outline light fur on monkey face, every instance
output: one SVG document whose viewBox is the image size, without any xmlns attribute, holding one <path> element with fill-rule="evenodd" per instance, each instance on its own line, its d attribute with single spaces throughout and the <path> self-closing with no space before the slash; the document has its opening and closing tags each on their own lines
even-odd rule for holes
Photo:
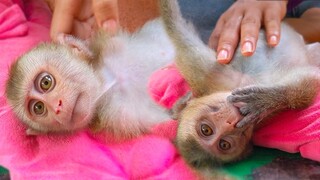
<svg viewBox="0 0 320 180">
<path fill-rule="evenodd" d="M 226 100 L 226 97 L 231 93 L 225 92 L 227 93 L 218 93 L 190 100 L 185 108 L 181 113 L 178 132 L 177 135 L 177 145 L 181 153 L 189 163 L 195 166 L 201 166 L 201 164 L 218 164 L 230 162 L 241 158 L 250 152 L 247 147 L 251 145 L 250 141 L 252 134 L 253 126 L 238 128 L 235 127 L 236 123 L 243 118 L 240 114 L 238 109 Z M 199 149 L 191 154 L 192 149 Z"/>
<path fill-rule="evenodd" d="M 12 66 L 10 74 L 10 80 L 7 84 L 7 88 L 6 93 L 8 98 L 8 102 L 16 113 L 18 117 L 32 129 L 39 132 L 58 131 L 72 131 L 83 127 L 88 124 L 92 117 L 99 92 L 100 84 L 93 71 L 86 63 L 73 54 L 72 50 L 68 49 L 61 45 L 52 45 L 42 44 L 35 49 L 27 53 Z"/>
</svg>

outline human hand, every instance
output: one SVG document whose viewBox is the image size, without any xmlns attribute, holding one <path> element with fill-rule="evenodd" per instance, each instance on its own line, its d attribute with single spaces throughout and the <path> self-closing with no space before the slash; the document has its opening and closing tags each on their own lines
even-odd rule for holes
<svg viewBox="0 0 320 180">
<path fill-rule="evenodd" d="M 103 29 L 109 33 L 113 34 L 117 31 L 119 22 L 118 7 L 117 0 L 46 0 L 50 7 L 53 12 L 52 22 L 51 24 L 50 35 L 53 40 L 57 41 L 58 34 L 63 33 L 68 34 L 72 34 L 80 38 L 85 39 L 91 36 L 92 30 L 98 27 Z"/>
<path fill-rule="evenodd" d="M 226 64 L 230 62 L 237 47 L 240 42 L 241 53 L 245 56 L 250 56 L 254 53 L 259 32 L 262 25 L 266 30 L 266 37 L 268 45 L 275 46 L 278 44 L 280 37 L 280 24 L 286 13 L 286 9 L 287 1 L 268 1 L 246 0 L 237 0 L 229 9 L 222 14 L 217 23 L 215 28 L 210 37 L 209 42 L 210 47 L 217 50 L 217 61 L 222 64 Z"/>
</svg>

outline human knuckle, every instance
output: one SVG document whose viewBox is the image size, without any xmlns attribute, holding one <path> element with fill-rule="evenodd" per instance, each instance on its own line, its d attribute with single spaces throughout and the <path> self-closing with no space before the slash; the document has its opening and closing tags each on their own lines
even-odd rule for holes
<svg viewBox="0 0 320 180">
<path fill-rule="evenodd" d="M 107 0 L 94 0 L 92 5 L 94 9 L 109 8 L 111 5 L 113 1 Z"/>
<path fill-rule="evenodd" d="M 216 31 L 213 31 L 211 35 L 211 39 L 215 39 L 213 40 L 219 39 L 220 35 L 221 37 L 221 32 L 219 31 L 220 32 Z"/>
<path fill-rule="evenodd" d="M 243 20 L 241 22 L 242 25 L 255 25 L 260 24 L 260 20 L 259 20 L 255 17 L 249 16 L 251 17 L 247 17 L 243 18 Z"/>
</svg>

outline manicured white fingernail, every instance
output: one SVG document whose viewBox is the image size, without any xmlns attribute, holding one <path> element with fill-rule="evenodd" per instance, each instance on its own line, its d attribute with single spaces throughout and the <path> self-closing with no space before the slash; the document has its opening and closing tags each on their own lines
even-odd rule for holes
<svg viewBox="0 0 320 180">
<path fill-rule="evenodd" d="M 220 61 L 218 62 L 223 63 L 227 61 L 228 55 L 228 51 L 224 49 L 223 49 L 221 50 L 220 50 L 217 56 L 217 61 Z"/>
<path fill-rule="evenodd" d="M 245 54 L 249 54 L 253 52 L 253 46 L 251 42 L 248 41 L 244 43 L 241 50 L 242 54 L 247 55 Z"/>
<path fill-rule="evenodd" d="M 277 36 L 273 35 L 271 36 L 270 36 L 269 40 L 269 44 L 272 45 L 277 45 L 278 43 L 278 41 Z"/>
</svg>

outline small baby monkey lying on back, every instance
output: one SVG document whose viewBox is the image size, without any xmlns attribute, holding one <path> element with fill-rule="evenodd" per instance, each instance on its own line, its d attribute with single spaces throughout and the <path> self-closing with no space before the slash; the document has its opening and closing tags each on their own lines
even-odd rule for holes
<svg viewBox="0 0 320 180">
<path fill-rule="evenodd" d="M 160 20 L 156 20 L 147 23 L 141 30 L 131 35 L 121 31 L 115 37 L 110 37 L 103 32 L 98 32 L 92 39 L 87 42 L 68 35 L 61 35 L 59 43 L 43 43 L 20 57 L 11 67 L 6 89 L 6 96 L 15 113 L 28 127 L 27 134 L 72 132 L 81 129 L 90 125 L 95 131 L 104 129 L 113 134 L 119 139 L 134 137 L 149 130 L 154 124 L 170 119 L 166 111 L 154 103 L 148 95 L 146 87 L 150 73 L 172 62 L 174 55 L 173 47 L 166 33 Z"/>
<path fill-rule="evenodd" d="M 161 0 L 161 11 L 166 29 L 176 48 L 176 63 L 179 70 L 190 86 L 194 97 L 188 96 L 184 97 L 174 106 L 175 116 L 180 120 L 176 140 L 177 146 L 181 154 L 191 166 L 199 168 L 235 161 L 245 157 L 251 152 L 252 146 L 250 142 L 254 129 L 263 121 L 276 113 L 288 109 L 304 108 L 312 103 L 319 89 L 319 68 L 310 64 L 303 40 L 296 32 L 286 25 L 282 24 L 281 41 L 275 49 L 267 46 L 263 30 L 261 30 L 255 54 L 250 57 L 243 57 L 238 50 L 232 62 L 226 66 L 217 63 L 215 53 L 202 42 L 190 28 L 182 18 L 176 0 Z"/>
</svg>

